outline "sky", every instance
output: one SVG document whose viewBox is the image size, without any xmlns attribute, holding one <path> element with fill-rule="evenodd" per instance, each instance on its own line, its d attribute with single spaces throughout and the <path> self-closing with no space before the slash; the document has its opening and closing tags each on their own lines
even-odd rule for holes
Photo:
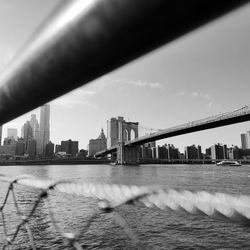
<svg viewBox="0 0 250 250">
<path fill-rule="evenodd" d="M 102 128 L 107 132 L 107 121 L 112 117 L 122 116 L 128 121 L 138 121 L 141 126 L 145 128 L 162 129 L 243 107 L 250 104 L 250 4 L 239 9 L 168 44 L 68 94 L 51 102 L 51 117 L 50 121 L 51 133 L 51 142 L 58 144 L 63 140 L 78 140 L 80 147 L 86 149 L 89 140 L 97 138 Z M 15 58 L 15 54 L 39 25 L 57 5 L 61 0 L 7 0 L 0 0 L 0 70 L 4 70 L 7 63 Z M 241 146 L 240 134 L 250 130 L 250 121 L 238 124 L 182 135 L 159 141 L 156 144 L 172 143 L 183 152 L 185 146 L 195 144 L 201 145 L 203 151 L 215 143 L 222 143 Z M 7 135 L 7 128 L 17 128 L 20 137 L 21 126 L 30 118 L 31 113 L 35 113 L 39 119 L 39 108 L 5 124 L 3 128 L 3 138 Z"/>
</svg>

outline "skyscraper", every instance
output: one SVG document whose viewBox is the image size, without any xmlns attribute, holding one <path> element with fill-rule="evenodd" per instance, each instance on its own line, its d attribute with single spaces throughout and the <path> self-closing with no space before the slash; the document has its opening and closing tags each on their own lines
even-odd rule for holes
<svg viewBox="0 0 250 250">
<path fill-rule="evenodd" d="M 67 154 L 72 156 L 76 156 L 76 155 L 78 152 L 78 143 L 79 145 L 78 141 L 75 141 L 70 140 L 66 141 L 61 141 L 61 149 L 62 151 L 67 153 Z"/>
<path fill-rule="evenodd" d="M 89 140 L 88 151 L 88 155 L 91 156 L 92 156 L 97 152 L 107 148 L 107 139 L 104 133 L 103 129 L 101 129 L 101 132 L 98 138 L 97 139 L 93 139 Z"/>
<path fill-rule="evenodd" d="M 244 150 L 248 148 L 248 145 L 247 134 L 241 134 L 241 139 L 242 149 Z"/>
<path fill-rule="evenodd" d="M 0 144 L 1 146 L 2 136 L 2 126 L 0 126 Z"/>
<path fill-rule="evenodd" d="M 247 133 L 247 149 L 250 149 L 250 131 L 247 131 L 246 135 Z"/>
<path fill-rule="evenodd" d="M 27 150 L 29 140 L 33 138 L 33 134 L 32 129 L 30 125 L 30 123 L 28 120 L 23 126 L 23 137 L 25 145 L 25 150 Z"/>
<path fill-rule="evenodd" d="M 39 137 L 39 124 L 35 114 L 31 114 L 30 125 L 32 129 L 33 137 L 33 138 L 38 141 Z"/>
<path fill-rule="evenodd" d="M 46 154 L 45 153 L 46 144 L 48 144 L 50 140 L 50 107 L 47 103 L 46 105 L 42 106 L 40 110 L 40 127 L 38 145 L 38 154 L 42 155 Z"/>
</svg>

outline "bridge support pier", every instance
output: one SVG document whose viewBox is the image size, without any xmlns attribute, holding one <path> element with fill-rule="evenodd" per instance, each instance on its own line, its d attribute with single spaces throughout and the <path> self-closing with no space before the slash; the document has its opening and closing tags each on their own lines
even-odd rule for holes
<svg viewBox="0 0 250 250">
<path fill-rule="evenodd" d="M 125 164 L 132 165 L 137 165 L 139 161 L 139 153 L 138 146 L 127 146 L 125 147 L 123 143 L 121 143 L 118 148 L 117 151 L 117 163 L 121 165 L 127 165 Z"/>
</svg>

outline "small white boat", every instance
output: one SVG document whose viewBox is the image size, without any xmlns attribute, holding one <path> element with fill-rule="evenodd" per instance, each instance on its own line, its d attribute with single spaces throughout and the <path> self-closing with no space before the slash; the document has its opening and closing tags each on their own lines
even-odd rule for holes
<svg viewBox="0 0 250 250">
<path fill-rule="evenodd" d="M 222 161 L 215 164 L 218 166 L 241 166 L 241 164 L 237 161 L 226 160 L 222 160 Z"/>
</svg>

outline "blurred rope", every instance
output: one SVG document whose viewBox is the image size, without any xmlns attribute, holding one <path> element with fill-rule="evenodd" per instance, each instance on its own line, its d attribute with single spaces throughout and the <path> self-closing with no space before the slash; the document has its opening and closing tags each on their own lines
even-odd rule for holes
<svg viewBox="0 0 250 250">
<path fill-rule="evenodd" d="M 1 216 L 0 225 L 3 229 L 4 237 L 0 242 L 3 246 L 2 249 L 11 249 L 21 229 L 25 229 L 28 236 L 30 247 L 37 250 L 35 243 L 29 224 L 31 218 L 34 214 L 40 202 L 44 200 L 47 204 L 51 222 L 55 231 L 61 235 L 65 242 L 65 246 L 75 249 L 82 249 L 79 242 L 80 238 L 84 236 L 93 221 L 103 214 L 107 214 L 112 215 L 112 217 L 136 246 L 139 244 L 139 240 L 128 225 L 125 220 L 115 209 L 124 204 L 132 205 L 137 203 L 141 203 L 148 207 L 154 206 L 160 209 L 164 209 L 169 208 L 175 211 L 182 210 L 192 214 L 203 214 L 213 218 L 219 218 L 250 225 L 250 197 L 246 196 L 233 196 L 228 194 L 220 193 L 211 194 L 204 191 L 194 193 L 189 191 L 179 191 L 171 189 L 168 190 L 157 187 L 151 187 L 141 186 L 143 187 L 111 184 L 89 183 L 81 183 L 70 180 L 61 180 L 57 181 L 51 180 L 41 180 L 29 175 L 22 175 L 14 178 L 0 174 L 0 182 L 8 182 L 8 188 L 0 209 Z M 53 191 L 93 198 L 99 200 L 98 208 L 87 220 L 83 228 L 79 229 L 79 233 L 65 232 L 56 220 L 51 206 L 49 197 Z M 31 208 L 27 215 L 21 210 L 14 190 L 16 185 L 22 185 L 41 190 L 33 204 L 30 204 Z M 10 196 L 12 196 L 16 213 L 20 219 L 20 223 L 17 226 L 14 232 L 8 232 L 4 212 Z"/>
</svg>

